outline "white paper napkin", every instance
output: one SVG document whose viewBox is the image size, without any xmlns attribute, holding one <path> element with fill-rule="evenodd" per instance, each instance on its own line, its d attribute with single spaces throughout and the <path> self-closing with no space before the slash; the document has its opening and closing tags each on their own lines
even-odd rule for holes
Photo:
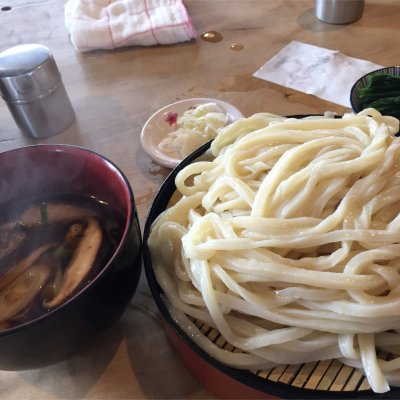
<svg viewBox="0 0 400 400">
<path fill-rule="evenodd" d="M 341 52 L 295 41 L 292 41 L 259 69 L 253 76 L 285 86 L 305 93 L 314 95 L 325 100 L 339 104 L 350 108 L 350 91 L 354 83 L 361 77 L 367 73 L 383 67 L 381 65 L 347 56 Z"/>
<path fill-rule="evenodd" d="M 77 51 L 84 52 L 99 49 L 111 49 L 128 46 L 146 46 L 170 44 L 188 41 L 197 36 L 182 0 L 68 0 L 65 6 L 65 25 L 70 34 L 71 41 Z"/>
</svg>

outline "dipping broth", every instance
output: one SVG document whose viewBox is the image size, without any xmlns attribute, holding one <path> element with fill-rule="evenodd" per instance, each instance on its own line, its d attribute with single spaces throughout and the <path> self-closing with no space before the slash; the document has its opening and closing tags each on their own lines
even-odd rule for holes
<svg viewBox="0 0 400 400">
<path fill-rule="evenodd" d="M 3 212 L 4 219 L 0 221 L 0 330 L 7 329 L 34 319 L 61 305 L 85 286 L 96 276 L 112 257 L 123 235 L 126 218 L 122 213 L 103 202 L 93 198 L 79 195 L 68 195 L 49 198 L 26 201 L 22 207 L 10 209 Z"/>
</svg>

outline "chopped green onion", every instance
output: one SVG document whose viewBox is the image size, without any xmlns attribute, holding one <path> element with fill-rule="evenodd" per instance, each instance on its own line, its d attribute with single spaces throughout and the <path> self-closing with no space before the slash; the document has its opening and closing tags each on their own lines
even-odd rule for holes
<svg viewBox="0 0 400 400">
<path fill-rule="evenodd" d="M 41 224 L 43 225 L 47 225 L 48 221 L 47 204 L 46 202 L 42 202 L 40 206 L 40 212 Z"/>
</svg>

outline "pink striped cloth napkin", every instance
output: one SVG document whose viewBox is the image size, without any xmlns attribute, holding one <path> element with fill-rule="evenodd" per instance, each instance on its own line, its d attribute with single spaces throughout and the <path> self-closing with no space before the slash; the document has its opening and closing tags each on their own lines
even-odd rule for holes
<svg viewBox="0 0 400 400">
<path fill-rule="evenodd" d="M 80 52 L 86 52 L 98 49 L 113 49 L 128 46 L 142 46 L 165 45 L 188 41 L 196 37 L 196 33 L 182 0 L 68 0 L 65 5 L 65 24 L 70 36 L 71 41 L 76 50 Z"/>
</svg>

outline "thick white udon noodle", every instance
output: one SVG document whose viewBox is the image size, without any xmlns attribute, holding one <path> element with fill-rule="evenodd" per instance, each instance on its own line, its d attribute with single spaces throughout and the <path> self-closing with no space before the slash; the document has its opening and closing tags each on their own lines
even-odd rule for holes
<svg viewBox="0 0 400 400">
<path fill-rule="evenodd" d="M 176 186 L 182 197 L 153 223 L 149 243 L 156 276 L 164 292 L 173 317 L 203 349 L 222 362 L 237 368 L 264 369 L 280 364 L 294 364 L 334 358 L 360 370 L 366 375 L 372 389 L 377 392 L 389 391 L 389 384 L 400 386 L 400 351 L 400 139 L 393 136 L 399 131 L 399 121 L 370 109 L 356 115 L 347 113 L 341 120 L 323 117 L 304 120 L 288 119 L 268 114 L 258 114 L 225 127 L 212 144 L 213 161 L 198 161 L 184 168 L 176 178 Z M 232 352 L 220 349 L 204 336 L 187 316 L 192 316 L 217 329 L 226 340 L 243 352 Z M 389 361 L 380 353 L 396 355 Z"/>
</svg>

